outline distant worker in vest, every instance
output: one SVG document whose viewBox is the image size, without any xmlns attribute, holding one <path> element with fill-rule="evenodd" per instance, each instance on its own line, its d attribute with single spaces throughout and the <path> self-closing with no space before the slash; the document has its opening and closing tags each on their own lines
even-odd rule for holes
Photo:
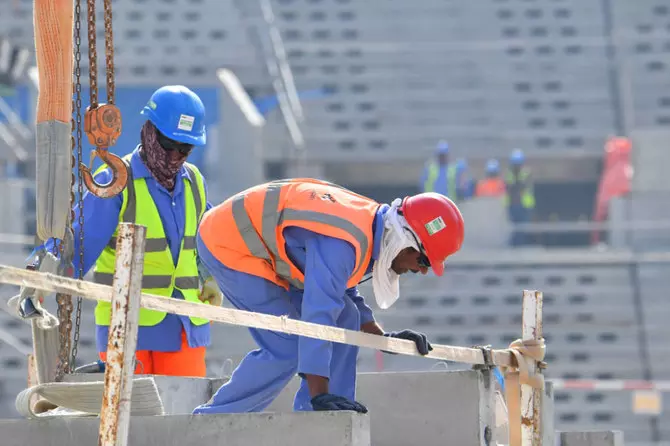
<svg viewBox="0 0 670 446">
<path fill-rule="evenodd" d="M 420 189 L 424 192 L 436 192 L 445 196 L 449 197 L 452 201 L 457 202 L 466 198 L 467 190 L 459 179 L 463 179 L 462 173 L 467 169 L 467 164 L 464 159 L 454 163 L 449 163 L 449 144 L 443 140 L 437 144 L 436 154 L 435 158 L 431 158 L 426 164 L 423 170 L 421 177 Z"/>
<path fill-rule="evenodd" d="M 505 183 L 500 174 L 500 168 L 498 160 L 494 159 L 489 159 L 485 168 L 485 178 L 479 181 L 478 181 L 476 189 L 476 196 L 481 197 L 502 197 L 505 195 L 506 187 Z"/>
<path fill-rule="evenodd" d="M 202 261 L 215 278 L 225 297 L 238 309 L 292 318 L 308 322 L 412 341 L 421 355 L 427 354 L 433 348 L 424 334 L 409 329 L 387 332 L 377 323 L 372 311 L 358 291 L 357 286 L 370 273 L 375 299 L 381 309 L 388 309 L 399 297 L 399 276 L 408 272 L 426 274 L 431 268 L 438 277 L 443 274 L 445 260 L 460 249 L 464 234 L 464 223 L 458 207 L 445 196 L 435 193 L 426 193 L 395 200 L 391 205 L 381 204 L 337 185 L 313 179 L 300 178 L 274 181 L 247 189 L 215 207 L 205 215 L 199 229 L 197 243 Z M 220 388 L 209 402 L 196 408 L 195 414 L 254 412 L 263 411 L 297 373 L 302 381 L 294 400 L 295 411 L 346 410 L 367 413 L 364 403 L 355 400 L 356 368 L 359 347 L 253 328 L 249 330 L 259 348 L 246 355 L 225 385 Z"/>
<path fill-rule="evenodd" d="M 509 160 L 509 169 L 505 177 L 506 189 L 506 198 L 509 218 L 512 223 L 528 223 L 532 221 L 533 213 L 535 206 L 535 200 L 533 184 L 530 169 L 525 166 L 525 157 L 523 152 L 519 149 L 515 149 L 511 154 Z M 530 240 L 528 235 L 524 231 L 513 229 L 510 241 L 510 246 L 518 246 L 528 244 Z"/>
<path fill-rule="evenodd" d="M 476 182 L 470 172 L 468 163 L 466 159 L 461 158 L 456 161 L 455 177 L 456 179 L 456 196 L 457 202 L 464 201 L 472 198 L 474 195 L 476 187 Z"/>
<path fill-rule="evenodd" d="M 140 144 L 124 159 L 129 168 L 128 184 L 122 194 L 104 200 L 86 192 L 83 201 L 84 229 L 84 273 L 94 266 L 94 282 L 112 286 L 115 263 L 115 246 L 118 224 L 122 222 L 135 223 L 147 227 L 142 292 L 194 302 L 204 302 L 220 306 L 223 296 L 206 272 L 199 271 L 195 244 L 197 227 L 205 211 L 211 207 L 207 199 L 205 180 L 196 166 L 186 162 L 191 151 L 206 143 L 205 108 L 200 98 L 185 86 L 165 86 L 155 91 L 141 113 L 147 120 L 141 129 Z M 210 325 L 208 320 L 182 316 L 140 308 L 135 373 L 147 374 L 200 377 L 206 376 L 205 353 L 210 341 Z M 105 361 L 111 313 L 111 303 L 99 301 L 95 309 L 96 343 L 101 360 Z M 94 175 L 99 184 L 111 182 L 112 171 L 104 165 Z M 74 218 L 74 235 L 78 234 L 79 222 Z M 75 235 L 75 253 L 80 249 Z M 74 265 L 77 269 L 79 260 L 75 255 Z"/>
</svg>

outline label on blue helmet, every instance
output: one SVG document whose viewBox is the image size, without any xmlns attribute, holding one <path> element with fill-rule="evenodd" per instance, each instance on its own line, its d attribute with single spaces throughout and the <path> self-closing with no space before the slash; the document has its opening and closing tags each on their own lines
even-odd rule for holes
<svg viewBox="0 0 670 446">
<path fill-rule="evenodd" d="M 178 128 L 179 130 L 188 131 L 192 131 L 194 123 L 195 118 L 192 116 L 182 114 L 179 119 Z"/>
</svg>

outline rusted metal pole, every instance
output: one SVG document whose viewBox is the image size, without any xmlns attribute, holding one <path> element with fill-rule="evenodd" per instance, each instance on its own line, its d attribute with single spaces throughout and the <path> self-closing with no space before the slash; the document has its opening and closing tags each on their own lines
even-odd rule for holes
<svg viewBox="0 0 670 446">
<path fill-rule="evenodd" d="M 542 446 L 541 406 L 543 390 L 534 388 L 523 383 L 521 386 L 521 437 L 523 446 Z M 522 323 L 522 341 L 538 340 L 542 339 L 542 305 L 543 301 L 541 292 L 535 291 L 524 290 L 523 296 Z M 538 364 L 534 361 L 529 364 L 529 374 L 542 373 L 538 369 Z"/>
<path fill-rule="evenodd" d="M 130 418 L 132 383 L 137 337 L 140 303 L 146 228 L 142 226 L 122 222 L 119 226 L 117 241 L 117 252 L 111 305 L 112 310 L 107 349 L 107 360 L 105 374 L 103 399 L 100 417 L 100 424 L 98 446 L 127 446 Z"/>
</svg>

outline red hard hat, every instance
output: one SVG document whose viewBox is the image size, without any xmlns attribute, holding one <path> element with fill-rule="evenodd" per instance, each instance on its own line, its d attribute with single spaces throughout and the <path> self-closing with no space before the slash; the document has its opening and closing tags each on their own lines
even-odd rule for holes
<svg viewBox="0 0 670 446">
<path fill-rule="evenodd" d="M 400 210 L 411 228 L 418 237 L 434 271 L 437 276 L 441 276 L 444 271 L 444 262 L 446 258 L 460 250 L 464 237 L 464 223 L 463 218 L 456 204 L 445 196 L 438 193 L 430 192 L 404 198 Z"/>
</svg>

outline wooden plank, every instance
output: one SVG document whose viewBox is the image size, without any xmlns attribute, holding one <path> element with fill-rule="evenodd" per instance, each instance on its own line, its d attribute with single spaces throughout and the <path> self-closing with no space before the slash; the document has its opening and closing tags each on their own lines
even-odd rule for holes
<svg viewBox="0 0 670 446">
<path fill-rule="evenodd" d="M 143 293 L 140 307 L 170 313 L 206 318 L 210 320 L 233 325 L 257 328 L 364 347 L 407 355 L 421 356 L 412 341 L 391 338 L 291 319 L 285 316 L 281 317 L 270 315 L 195 303 Z M 25 285 L 51 292 L 61 292 L 86 298 L 91 300 L 111 302 L 112 287 L 60 276 L 21 269 L 5 265 L 0 265 L 0 282 L 18 285 Z M 424 357 L 472 364 L 484 364 L 484 359 L 480 349 L 433 344 L 433 351 Z M 493 350 L 492 355 L 493 363 L 500 366 L 513 366 L 511 354 L 504 350 Z"/>
</svg>

